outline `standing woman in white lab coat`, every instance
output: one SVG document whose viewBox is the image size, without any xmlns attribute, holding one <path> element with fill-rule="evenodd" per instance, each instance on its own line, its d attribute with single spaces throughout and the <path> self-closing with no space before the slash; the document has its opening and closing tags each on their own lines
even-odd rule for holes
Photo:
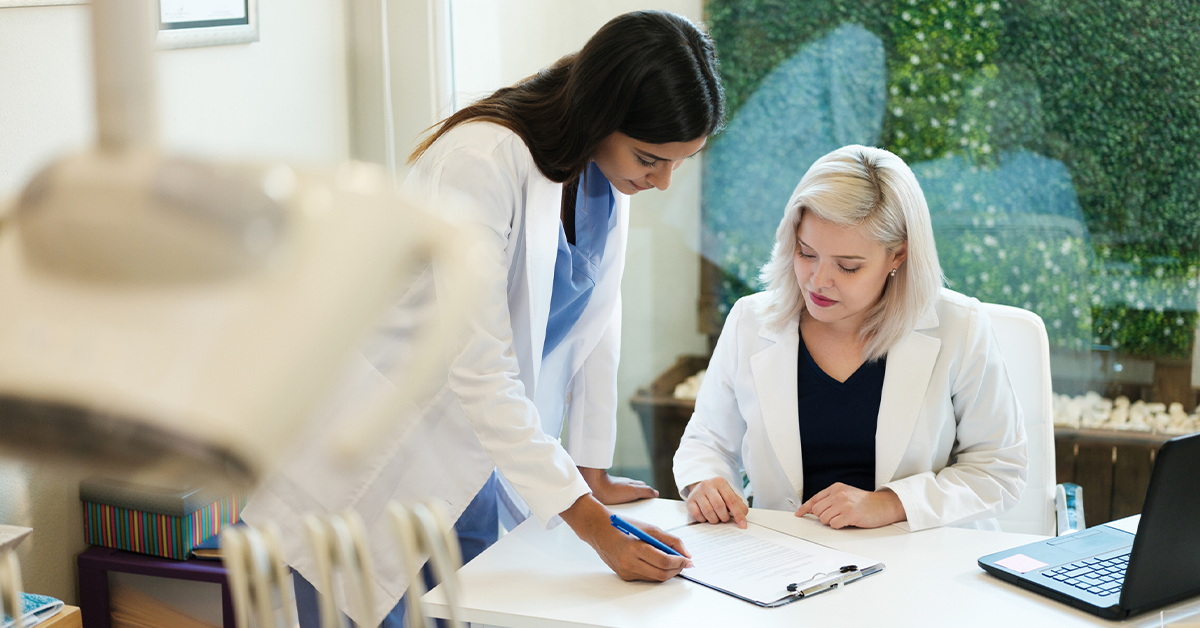
<svg viewBox="0 0 1200 628">
<path fill-rule="evenodd" d="M 650 10 L 618 16 L 600 29 L 581 49 L 520 83 L 500 90 L 445 119 L 413 153 L 414 167 L 405 185 L 436 197 L 445 189 L 467 194 L 475 203 L 459 220 L 480 237 L 471 262 L 485 282 L 480 306 L 470 313 L 470 332 L 451 361 L 445 385 L 415 411 L 418 420 L 363 471 L 342 478 L 336 469 L 314 468 L 312 458 L 300 462 L 254 496 L 245 518 L 297 522 L 305 511 L 355 509 L 365 520 L 373 547 L 391 547 L 383 515 L 386 502 L 437 498 L 456 522 L 467 560 L 497 538 L 497 505 L 517 522 L 531 512 L 543 526 L 565 521 L 621 578 L 661 581 L 674 577 L 687 563 L 686 558 L 668 555 L 613 528 L 606 506 L 658 495 L 642 482 L 608 476 L 615 445 L 616 380 L 621 320 L 620 288 L 628 226 L 628 196 L 647 190 L 668 188 L 673 171 L 723 125 L 723 98 L 712 40 L 684 17 Z M 353 618 L 373 626 L 398 600 L 407 582 L 396 560 L 380 551 L 374 570 L 376 616 Z M 371 366 L 363 376 L 384 385 L 398 350 L 386 350 L 389 341 L 404 335 L 384 328 L 364 356 Z M 311 581 L 312 562 L 301 542 L 285 542 L 292 567 Z M 642 525 L 650 534 L 687 553 L 678 539 L 652 526 Z"/>
<path fill-rule="evenodd" d="M 797 517 L 812 514 L 833 528 L 872 528 L 904 521 L 910 530 L 949 525 L 999 529 L 994 517 L 1016 503 L 1026 481 L 1026 441 L 1019 407 L 987 315 L 976 300 L 944 288 L 927 205 L 916 178 L 900 158 L 882 149 L 849 145 L 822 157 L 806 172 L 784 210 L 772 256 L 761 272 L 766 291 L 740 299 L 729 313 L 674 461 L 675 478 L 692 516 L 699 521 L 744 523 L 747 510 L 742 473 L 747 475 L 756 507 L 794 511 Z"/>
</svg>

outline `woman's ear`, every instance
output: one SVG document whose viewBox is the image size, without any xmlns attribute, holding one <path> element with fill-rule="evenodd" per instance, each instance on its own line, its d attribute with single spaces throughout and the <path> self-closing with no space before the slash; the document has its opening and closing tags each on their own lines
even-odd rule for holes
<svg viewBox="0 0 1200 628">
<path fill-rule="evenodd" d="M 898 268 L 907 258 L 907 243 L 902 243 L 892 252 L 892 268 Z"/>
</svg>

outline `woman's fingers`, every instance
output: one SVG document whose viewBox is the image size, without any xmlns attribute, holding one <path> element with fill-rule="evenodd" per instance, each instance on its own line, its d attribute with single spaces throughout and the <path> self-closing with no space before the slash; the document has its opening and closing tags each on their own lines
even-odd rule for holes
<svg viewBox="0 0 1200 628">
<path fill-rule="evenodd" d="M 630 581 L 636 580 L 657 581 L 665 581 L 677 575 L 684 567 L 684 559 L 666 555 L 645 544 L 639 542 L 644 548 L 633 548 L 629 562 L 623 562 L 619 568 L 614 569 L 623 580 Z M 662 567 L 653 563 L 661 561 Z"/>
<path fill-rule="evenodd" d="M 629 537 L 632 543 L 628 573 L 634 577 L 631 578 L 622 573 L 622 578 L 658 581 L 664 581 L 678 574 L 683 569 L 691 564 L 690 560 L 685 557 L 667 554 L 642 541 Z M 658 539 L 658 535 L 643 524 L 643 529 Z"/>
<path fill-rule="evenodd" d="M 640 529 L 647 534 L 660 541 L 684 555 L 686 557 L 690 557 L 685 548 L 681 539 L 652 524 L 635 519 L 627 518 L 626 521 Z"/>
<path fill-rule="evenodd" d="M 689 513 L 693 519 L 698 522 L 703 522 L 707 521 L 707 515 L 704 511 L 704 507 L 702 504 L 703 498 L 699 490 L 694 490 L 689 495 L 686 502 Z"/>
<path fill-rule="evenodd" d="M 619 476 L 609 476 L 606 471 L 602 470 L 581 467 L 580 469 L 589 485 L 595 498 L 603 504 L 611 505 L 658 497 L 658 491 L 643 482 Z"/>
<path fill-rule="evenodd" d="M 702 495 L 697 496 L 696 501 L 703 515 L 703 519 L 699 519 L 699 521 L 705 521 L 709 523 L 719 523 L 720 519 L 708 496 L 702 494 Z"/>
<path fill-rule="evenodd" d="M 655 526 L 647 524 L 638 524 L 645 532 L 682 554 L 690 559 L 690 555 L 687 551 L 681 539 Z"/>
<path fill-rule="evenodd" d="M 680 557 L 667 554 L 645 543 L 641 543 L 642 547 L 637 550 L 637 557 L 655 570 L 665 572 L 677 566 L 681 569 L 686 560 Z"/>
<path fill-rule="evenodd" d="M 811 497 L 807 500 L 803 502 L 794 515 L 800 517 L 811 513 L 816 514 L 813 510 L 814 506 L 817 502 L 825 497 L 830 488 L 826 488 Z"/>
<path fill-rule="evenodd" d="M 715 477 L 689 486 L 690 490 L 687 501 L 689 514 L 696 520 L 715 524 L 733 520 L 742 528 L 746 528 L 746 518 L 748 508 L 745 502 L 723 477 Z"/>
<path fill-rule="evenodd" d="M 652 487 L 641 482 L 626 486 L 626 492 L 629 498 L 625 502 L 643 499 L 652 499 L 659 496 L 659 492 Z"/>
<path fill-rule="evenodd" d="M 828 522 L 823 516 L 836 501 L 837 496 L 841 493 L 840 487 L 845 486 L 840 483 L 836 483 L 815 494 L 803 503 L 796 511 L 795 516 L 800 517 L 810 513 L 822 520 L 823 524 Z"/>
<path fill-rule="evenodd" d="M 595 529 L 596 534 L 589 541 L 601 557 L 618 576 L 625 580 L 641 580 L 664 581 L 678 574 L 690 561 L 686 557 L 669 555 L 634 537 L 626 534 L 610 526 Z M 643 528 L 651 527 L 644 524 L 634 523 Z"/>
<path fill-rule="evenodd" d="M 895 508 L 893 502 L 899 501 L 890 491 L 872 492 L 839 483 L 835 483 L 806 501 L 796 512 L 796 517 L 809 513 L 817 517 L 821 522 L 834 528 L 855 527 L 876 527 L 904 519 L 903 512 L 897 514 L 891 511 L 902 510 L 902 506 Z"/>
<path fill-rule="evenodd" d="M 714 485 L 711 485 L 706 488 L 705 494 L 717 517 L 720 522 L 724 522 L 730 519 L 729 511 L 726 504 L 725 500 L 718 487 Z"/>
<path fill-rule="evenodd" d="M 905 520 L 906 516 L 903 505 L 898 496 L 890 490 L 868 491 L 839 483 L 835 483 L 803 503 L 795 512 L 795 516 L 800 517 L 811 513 L 823 523 L 837 529 L 848 527 L 873 528 Z"/>
<path fill-rule="evenodd" d="M 689 495 L 689 497 L 685 504 L 691 519 L 695 521 L 704 521 L 705 519 L 701 510 L 693 496 Z"/>
<path fill-rule="evenodd" d="M 841 513 L 841 509 L 835 507 L 831 504 L 824 508 L 818 516 L 821 522 L 827 525 L 829 525 L 833 518 Z"/>
<path fill-rule="evenodd" d="M 748 508 L 741 498 L 727 483 L 722 482 L 723 486 L 719 485 L 716 488 L 721 497 L 729 515 L 735 522 L 738 527 L 743 529 L 747 527 L 746 516 L 748 512 Z"/>
<path fill-rule="evenodd" d="M 681 539 L 665 533 L 664 534 L 666 538 L 655 536 L 657 538 L 688 559 L 686 566 L 688 567 L 692 567 L 691 555 L 684 544 Z"/>
<path fill-rule="evenodd" d="M 811 514 L 819 516 L 819 512 L 815 510 L 821 499 L 821 495 L 819 493 L 803 503 L 797 510 L 795 514 L 797 517 L 801 517 L 807 514 Z"/>
</svg>

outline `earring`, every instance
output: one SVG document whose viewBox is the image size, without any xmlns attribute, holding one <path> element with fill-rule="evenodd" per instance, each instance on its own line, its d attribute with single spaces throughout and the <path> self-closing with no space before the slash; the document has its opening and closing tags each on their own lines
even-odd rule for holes
<svg viewBox="0 0 1200 628">
<path fill-rule="evenodd" d="M 896 276 L 897 269 L 894 268 L 890 273 L 891 278 Z"/>
</svg>

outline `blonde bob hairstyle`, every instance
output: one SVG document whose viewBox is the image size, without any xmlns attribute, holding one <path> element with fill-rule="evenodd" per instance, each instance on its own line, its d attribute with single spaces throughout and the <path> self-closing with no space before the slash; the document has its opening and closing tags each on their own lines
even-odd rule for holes
<svg viewBox="0 0 1200 628">
<path fill-rule="evenodd" d="M 927 204 L 918 182 L 908 166 L 898 157 L 884 149 L 851 145 L 836 150 L 820 158 L 809 169 L 793 192 L 778 228 L 771 259 L 761 270 L 760 279 L 767 287 L 768 296 L 760 312 L 768 325 L 780 329 L 797 318 L 806 306 L 794 270 L 798 230 L 805 211 L 836 225 L 859 228 L 863 236 L 880 244 L 890 253 L 907 242 L 907 257 L 894 276 L 887 279 L 880 299 L 867 314 L 859 334 L 864 342 L 864 359 L 871 361 L 882 357 L 906 334 L 914 330 L 920 316 L 933 304 L 943 282 Z"/>
</svg>

